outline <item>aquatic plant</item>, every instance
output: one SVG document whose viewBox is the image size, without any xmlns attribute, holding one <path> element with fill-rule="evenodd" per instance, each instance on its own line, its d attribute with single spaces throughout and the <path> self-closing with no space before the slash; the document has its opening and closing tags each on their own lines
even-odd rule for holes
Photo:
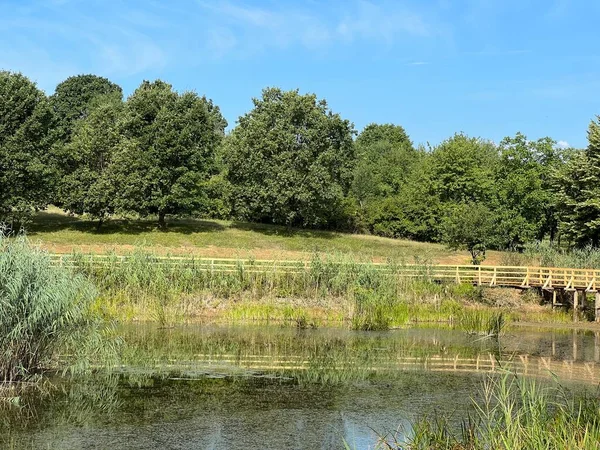
<svg viewBox="0 0 600 450">
<path fill-rule="evenodd" d="M 506 324 L 504 312 L 498 311 L 493 311 L 481 309 L 464 309 L 458 314 L 456 326 L 459 328 L 464 330 L 471 334 L 475 334 L 487 337 L 497 337 L 501 335 Z"/>
<path fill-rule="evenodd" d="M 590 396 L 575 397 L 557 382 L 553 386 L 545 387 L 533 379 L 519 377 L 506 371 L 503 375 L 491 376 L 485 382 L 481 392 L 482 402 L 473 401 L 474 411 L 472 415 L 464 419 L 460 428 L 453 427 L 445 416 L 419 418 L 412 423 L 412 429 L 407 432 L 399 433 L 397 437 L 382 436 L 378 445 L 380 449 L 403 450 L 423 450 L 427 449 L 450 450 L 482 450 L 486 449 L 527 450 L 597 449 L 600 441 L 600 400 Z"/>
<path fill-rule="evenodd" d="M 31 245 L 24 237 L 9 240 L 0 233 L 0 382 L 22 380 L 50 368 L 68 368 L 74 371 L 84 368 L 86 360 L 83 356 L 102 348 L 102 334 L 98 322 L 90 313 L 90 306 L 96 295 L 93 285 L 83 275 L 75 275 L 67 269 L 53 266 L 48 255 Z"/>
</svg>

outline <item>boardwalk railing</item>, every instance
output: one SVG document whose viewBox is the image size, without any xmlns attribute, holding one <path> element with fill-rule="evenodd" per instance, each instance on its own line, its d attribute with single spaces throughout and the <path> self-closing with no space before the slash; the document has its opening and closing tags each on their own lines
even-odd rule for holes
<svg viewBox="0 0 600 450">
<path fill-rule="evenodd" d="M 326 261 L 327 265 L 337 265 L 348 270 L 366 265 L 374 270 L 404 277 L 421 278 L 437 282 L 445 282 L 466 283 L 481 286 L 496 286 L 520 288 L 540 288 L 548 290 L 560 289 L 570 291 L 578 291 L 597 292 L 600 287 L 600 269 L 580 269 L 547 267 L 467 265 L 429 265 L 374 263 L 351 263 Z M 235 272 L 240 271 L 264 273 L 304 273 L 317 267 L 317 261 L 253 260 L 249 259 L 205 258 L 181 257 L 173 256 L 165 257 L 148 255 L 143 257 L 148 262 L 176 268 L 191 268 L 213 272 Z M 53 264 L 73 268 L 108 268 L 112 265 L 127 264 L 140 256 L 123 256 L 88 254 L 81 255 L 53 254 L 49 256 Z"/>
</svg>

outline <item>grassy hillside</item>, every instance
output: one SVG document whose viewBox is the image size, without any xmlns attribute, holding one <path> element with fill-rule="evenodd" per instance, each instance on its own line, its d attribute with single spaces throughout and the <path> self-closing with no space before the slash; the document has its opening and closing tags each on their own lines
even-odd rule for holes
<svg viewBox="0 0 600 450">
<path fill-rule="evenodd" d="M 391 258 L 409 263 L 416 260 L 443 263 L 470 263 L 468 252 L 452 252 L 442 245 L 384 238 L 373 236 L 309 230 L 289 229 L 278 226 L 214 220 L 171 220 L 167 231 L 158 231 L 155 221 L 147 220 L 132 221 L 126 220 L 114 220 L 106 223 L 99 232 L 95 231 L 96 223 L 80 218 L 66 215 L 55 207 L 48 210 L 38 214 L 28 228 L 28 233 L 32 241 L 53 252 L 64 253 L 75 251 L 128 253 L 140 246 L 151 247 L 153 252 L 164 254 L 192 254 L 209 257 L 220 257 L 270 259 L 306 259 L 316 252 L 331 255 L 346 255 L 359 259 L 380 261 Z M 491 251 L 485 263 L 498 263 L 501 253 Z"/>
</svg>

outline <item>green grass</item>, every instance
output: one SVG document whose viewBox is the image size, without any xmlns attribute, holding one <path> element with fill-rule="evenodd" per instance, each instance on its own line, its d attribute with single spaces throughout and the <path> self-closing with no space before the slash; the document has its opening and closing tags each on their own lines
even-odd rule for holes
<svg viewBox="0 0 600 450">
<path fill-rule="evenodd" d="M 162 247 L 164 251 L 201 254 L 208 256 L 239 257 L 253 255 L 258 259 L 290 259 L 309 258 L 312 253 L 343 254 L 362 260 L 374 258 L 382 260 L 390 258 L 411 263 L 418 261 L 434 261 L 451 259 L 461 263 L 468 263 L 469 257 L 466 252 L 454 252 L 439 244 L 425 243 L 327 231 L 292 229 L 279 226 L 215 220 L 202 220 L 188 219 L 170 220 L 167 231 L 159 231 L 154 220 L 112 220 L 103 225 L 100 231 L 96 232 L 94 222 L 66 215 L 56 208 L 51 208 L 47 211 L 38 213 L 26 230 L 32 241 L 40 243 L 49 248 L 67 252 L 74 246 L 90 246 L 92 251 L 103 251 L 103 247 L 136 246 Z"/>
</svg>

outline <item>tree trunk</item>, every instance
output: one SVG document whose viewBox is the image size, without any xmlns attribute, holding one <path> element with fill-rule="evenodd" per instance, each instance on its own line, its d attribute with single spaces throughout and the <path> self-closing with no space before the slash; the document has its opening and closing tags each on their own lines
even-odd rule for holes
<svg viewBox="0 0 600 450">
<path fill-rule="evenodd" d="M 99 219 L 96 226 L 96 232 L 99 232 L 102 225 L 104 221 L 103 218 L 99 218 Z"/>
<path fill-rule="evenodd" d="M 158 214 L 158 224 L 159 228 L 163 230 L 166 229 L 166 223 L 165 216 L 166 216 L 165 212 L 161 211 Z"/>
</svg>

